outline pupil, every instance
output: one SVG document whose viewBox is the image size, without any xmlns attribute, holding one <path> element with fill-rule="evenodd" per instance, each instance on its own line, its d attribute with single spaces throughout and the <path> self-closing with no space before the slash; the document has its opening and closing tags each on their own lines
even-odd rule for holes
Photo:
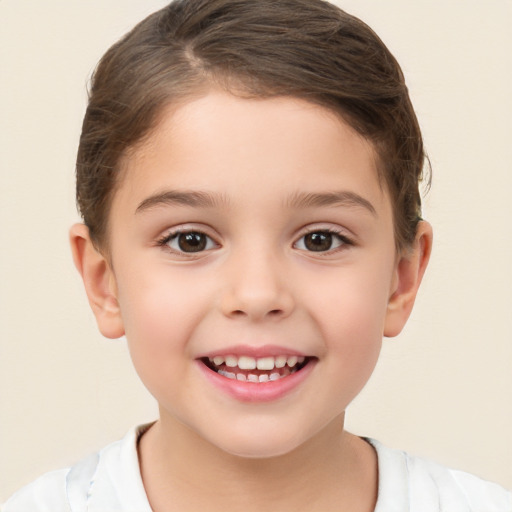
<svg viewBox="0 0 512 512">
<path fill-rule="evenodd" d="M 180 234 L 178 240 L 178 244 L 181 250 L 185 252 L 198 252 L 204 250 L 206 246 L 206 238 L 204 234 L 191 232 L 191 233 Z"/>
<path fill-rule="evenodd" d="M 314 251 L 325 251 L 330 249 L 332 245 L 332 235 L 329 233 L 323 233 L 320 232 L 316 233 L 311 233 L 305 236 L 305 245 L 309 250 Z"/>
</svg>

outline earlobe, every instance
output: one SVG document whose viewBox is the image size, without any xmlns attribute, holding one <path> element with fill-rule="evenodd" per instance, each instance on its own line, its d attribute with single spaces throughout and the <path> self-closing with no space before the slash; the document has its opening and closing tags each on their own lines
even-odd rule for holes
<svg viewBox="0 0 512 512">
<path fill-rule="evenodd" d="M 422 221 L 418 224 L 416 237 L 412 247 L 401 255 L 396 265 L 391 295 L 389 299 L 384 330 L 384 336 L 389 337 L 397 336 L 403 328 L 412 310 L 418 290 L 430 257 L 433 237 L 432 229 L 429 223 Z"/>
<path fill-rule="evenodd" d="M 124 329 L 119 304 L 117 300 L 117 293 L 114 275 L 110 263 L 94 246 L 90 237 L 88 228 L 82 224 L 75 224 L 70 231 L 70 242 L 74 263 L 82 278 L 90 305 L 96 318 L 99 330 L 106 338 L 118 338 L 124 335 Z"/>
</svg>

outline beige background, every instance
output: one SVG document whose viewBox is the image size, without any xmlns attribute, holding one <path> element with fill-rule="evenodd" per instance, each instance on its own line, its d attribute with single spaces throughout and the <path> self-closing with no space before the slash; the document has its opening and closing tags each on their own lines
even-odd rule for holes
<svg viewBox="0 0 512 512">
<path fill-rule="evenodd" d="M 409 325 L 399 339 L 387 340 L 376 374 L 348 412 L 348 426 L 357 433 L 377 437 L 384 442 L 478 474 L 512 488 L 512 241 L 510 196 L 512 188 L 511 34 L 512 4 L 511 0 L 346 0 L 338 3 L 371 24 L 402 63 L 421 123 L 434 169 L 434 186 L 426 200 L 425 215 L 435 227 L 435 247 L 432 263 Z M 155 406 L 133 372 L 124 342 L 104 340 L 97 332 L 67 248 L 67 228 L 77 217 L 74 207 L 73 184 L 74 159 L 85 102 L 85 82 L 103 51 L 143 16 L 164 5 L 165 0 L 0 0 L 0 127 L 1 131 L 0 240 L 0 503 L 13 491 L 45 471 L 69 464 L 123 435 L 130 425 L 155 418 Z"/>
</svg>

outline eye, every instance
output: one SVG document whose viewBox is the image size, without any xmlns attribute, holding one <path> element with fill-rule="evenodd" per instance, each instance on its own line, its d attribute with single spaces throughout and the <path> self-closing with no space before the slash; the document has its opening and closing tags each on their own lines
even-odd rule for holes
<svg viewBox="0 0 512 512">
<path fill-rule="evenodd" d="M 328 230 L 320 230 L 316 231 L 310 232 L 303 236 L 296 242 L 295 246 L 297 249 L 314 252 L 324 252 L 331 251 L 345 245 L 351 245 L 350 240 L 341 234 Z"/>
<path fill-rule="evenodd" d="M 207 235 L 198 231 L 180 231 L 182 232 L 172 233 L 168 235 L 158 243 L 162 246 L 167 246 L 175 252 L 182 253 L 196 253 L 212 249 L 218 245 Z"/>
</svg>

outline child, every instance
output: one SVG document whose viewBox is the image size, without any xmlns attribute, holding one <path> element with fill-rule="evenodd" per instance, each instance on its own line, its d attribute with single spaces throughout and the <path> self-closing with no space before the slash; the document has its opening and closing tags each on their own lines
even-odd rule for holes
<svg viewBox="0 0 512 512">
<path fill-rule="evenodd" d="M 233 0 L 188 0 L 175 2 L 146 19 L 103 57 L 94 78 L 77 160 L 77 198 L 85 223 L 70 230 L 73 253 L 101 332 L 110 338 L 126 335 L 136 371 L 159 403 L 159 420 L 130 432 L 125 438 L 70 468 L 45 475 L 10 499 L 4 511 L 69 510 L 106 511 L 226 510 L 403 511 L 512 511 L 511 494 L 497 486 L 381 446 L 378 442 L 353 436 L 344 430 L 344 410 L 368 380 L 378 357 L 382 336 L 397 336 L 408 318 L 429 257 L 432 239 L 431 227 L 421 219 L 418 186 L 424 160 L 421 136 L 399 66 L 375 34 L 364 24 L 327 3 L 314 0 L 247 1 Z"/>
</svg>

